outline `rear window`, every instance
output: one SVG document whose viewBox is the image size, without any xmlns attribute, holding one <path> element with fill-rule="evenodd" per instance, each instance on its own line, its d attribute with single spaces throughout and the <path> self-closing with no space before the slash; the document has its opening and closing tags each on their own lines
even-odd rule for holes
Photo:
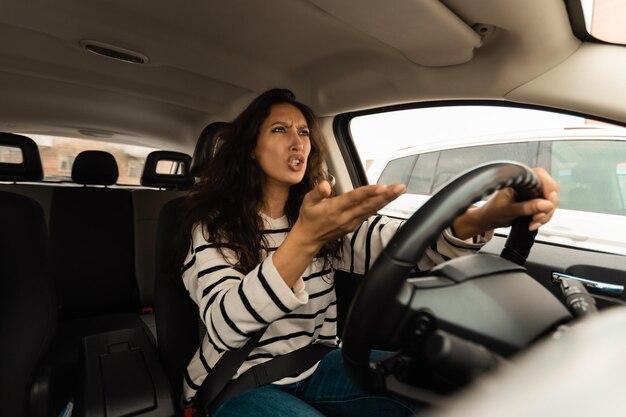
<svg viewBox="0 0 626 417">
<path fill-rule="evenodd" d="M 97 150 L 111 153 L 117 162 L 119 173 L 117 184 L 122 185 L 139 185 L 145 161 L 148 154 L 156 149 L 148 147 L 114 143 L 83 139 L 43 135 L 37 135 L 20 133 L 34 140 L 38 145 L 44 172 L 44 181 L 57 182 L 72 181 L 71 176 L 73 162 L 78 154 L 86 150 Z"/>
<path fill-rule="evenodd" d="M 4 145 L 0 145 L 0 163 L 13 164 L 21 164 L 23 161 L 23 157 L 22 152 L 19 148 L 11 146 Z"/>
</svg>

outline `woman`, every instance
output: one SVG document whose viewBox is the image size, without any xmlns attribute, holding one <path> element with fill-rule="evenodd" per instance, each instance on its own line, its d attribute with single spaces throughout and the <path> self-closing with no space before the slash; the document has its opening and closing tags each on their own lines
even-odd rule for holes
<svg viewBox="0 0 626 417">
<path fill-rule="evenodd" d="M 325 155 L 323 142 L 316 117 L 308 107 L 298 102 L 289 90 L 274 89 L 261 94 L 237 117 L 218 152 L 189 196 L 184 231 L 191 243 L 184 263 L 183 280 L 192 299 L 198 304 L 207 332 L 202 344 L 187 368 L 184 390 L 185 400 L 190 401 L 207 374 L 226 351 L 241 348 L 259 329 L 268 328 L 233 378 L 238 377 L 252 366 L 311 344 L 338 345 L 336 302 L 333 284 L 333 269 L 339 269 L 364 274 L 402 223 L 376 215 L 377 211 L 406 190 L 402 184 L 365 186 L 335 197 L 323 165 Z M 328 354 L 316 365 L 299 374 L 250 391 L 223 403 L 216 412 L 217 416 L 243 415 L 302 416 L 339 415 L 381 415 L 412 415 L 419 407 L 396 399 L 369 396 L 352 385 L 343 372 L 340 353 L 336 350 Z M 502 190 L 480 208 L 472 208 L 454 221 L 453 229 L 445 230 L 416 267 L 426 270 L 445 259 L 475 252 L 482 246 L 493 228 L 509 224 L 520 215 L 532 215 L 531 229 L 535 229 L 550 219 L 558 202 L 558 185 L 542 170 L 537 170 L 548 198 L 515 203 L 512 190 Z"/>
</svg>

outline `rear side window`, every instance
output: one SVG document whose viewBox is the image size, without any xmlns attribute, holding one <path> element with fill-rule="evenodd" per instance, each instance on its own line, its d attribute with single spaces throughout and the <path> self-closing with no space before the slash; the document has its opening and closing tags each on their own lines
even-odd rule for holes
<svg viewBox="0 0 626 417">
<path fill-rule="evenodd" d="M 21 164 L 23 161 L 23 157 L 22 152 L 19 148 L 11 146 L 4 145 L 0 145 L 0 163 L 13 164 Z"/>
<path fill-rule="evenodd" d="M 383 184 L 402 183 L 407 184 L 417 156 L 413 155 L 407 157 L 395 159 L 389 162 L 381 174 L 377 182 L 379 184 Z"/>
<path fill-rule="evenodd" d="M 396 159 L 389 162 L 383 171 L 377 183 L 381 184 L 402 183 L 407 184 L 409 193 L 431 195 L 453 178 L 462 172 L 478 165 L 497 160 L 507 160 L 520 162 L 529 166 L 535 166 L 537 161 L 538 142 L 525 142 L 508 144 L 488 145 L 445 150 L 438 152 L 433 152 Z"/>
<path fill-rule="evenodd" d="M 419 155 L 418 160 L 412 172 L 407 188 L 407 193 L 430 195 L 432 188 L 434 174 L 439 158 L 439 152 L 432 152 Z"/>
<path fill-rule="evenodd" d="M 538 144 L 535 142 L 526 142 L 524 143 L 516 143 L 480 146 L 446 150 L 442 151 L 434 175 L 433 186 L 431 192 L 435 192 L 449 181 L 460 173 L 481 164 L 499 160 L 509 160 L 522 163 L 529 166 L 535 166 Z"/>
</svg>

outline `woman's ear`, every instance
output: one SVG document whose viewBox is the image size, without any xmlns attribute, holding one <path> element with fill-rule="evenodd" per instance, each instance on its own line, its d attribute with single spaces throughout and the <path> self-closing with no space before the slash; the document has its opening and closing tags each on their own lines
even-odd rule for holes
<svg viewBox="0 0 626 417">
<path fill-rule="evenodd" d="M 330 182 L 331 188 L 334 188 L 336 182 L 335 178 L 332 174 L 328 173 L 327 173 L 329 184 Z"/>
</svg>

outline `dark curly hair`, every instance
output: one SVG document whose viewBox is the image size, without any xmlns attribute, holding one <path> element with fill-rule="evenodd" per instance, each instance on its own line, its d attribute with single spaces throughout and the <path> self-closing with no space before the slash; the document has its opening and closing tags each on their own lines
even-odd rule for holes
<svg viewBox="0 0 626 417">
<path fill-rule="evenodd" d="M 261 262 L 260 251 L 267 246 L 266 238 L 262 233 L 263 223 L 259 210 L 263 202 L 263 188 L 265 175 L 257 161 L 251 157 L 256 146 L 261 126 L 270 113 L 272 106 L 285 103 L 291 104 L 300 110 L 307 122 L 311 147 L 303 180 L 299 183 L 291 186 L 285 208 L 285 214 L 291 227 L 296 222 L 304 196 L 320 181 L 329 178 L 323 164 L 326 152 L 317 117 L 309 107 L 297 101 L 293 93 L 286 89 L 272 89 L 258 96 L 232 123 L 229 130 L 222 134 L 222 141 L 210 163 L 205 163 L 200 179 L 190 190 L 181 220 L 181 246 L 188 251 L 193 225 L 202 224 L 204 237 L 212 242 L 221 243 L 232 249 L 239 256 L 234 266 L 243 273 L 249 272 Z M 339 256 L 340 244 L 337 240 L 324 245 L 318 255 L 328 261 Z"/>
</svg>

